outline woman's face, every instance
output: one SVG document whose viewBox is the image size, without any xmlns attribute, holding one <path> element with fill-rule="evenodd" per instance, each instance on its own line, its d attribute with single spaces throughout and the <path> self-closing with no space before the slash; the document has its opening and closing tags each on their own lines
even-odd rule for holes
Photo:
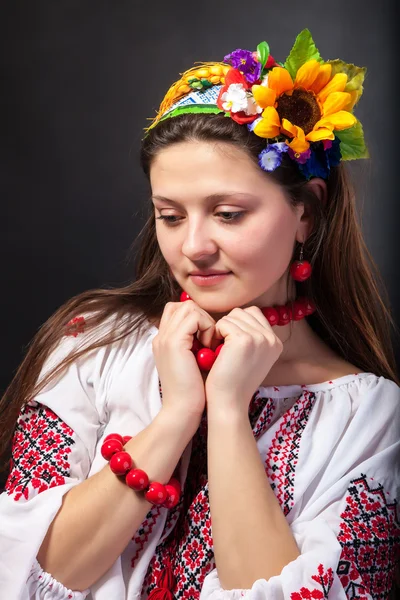
<svg viewBox="0 0 400 600">
<path fill-rule="evenodd" d="M 305 238 L 301 221 L 303 205 L 293 211 L 281 187 L 252 162 L 245 152 L 230 144 L 191 141 L 176 144 L 160 151 L 152 163 L 150 177 L 155 214 L 157 239 L 162 253 L 180 287 L 196 302 L 216 319 L 234 308 L 255 305 L 261 307 L 287 302 L 286 273 L 290 265 L 297 233 L 299 242 Z M 189 275 L 191 271 L 212 269 L 231 272 L 218 283 L 206 287 L 198 285 Z"/>
</svg>

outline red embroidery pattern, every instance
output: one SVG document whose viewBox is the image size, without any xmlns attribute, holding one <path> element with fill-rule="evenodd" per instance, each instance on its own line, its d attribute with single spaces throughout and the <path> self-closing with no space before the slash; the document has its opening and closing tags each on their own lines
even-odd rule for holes
<svg viewBox="0 0 400 600">
<path fill-rule="evenodd" d="M 321 589 L 314 588 L 313 590 L 303 587 L 297 592 L 293 592 L 290 596 L 290 600 L 301 600 L 305 599 L 309 600 L 313 599 L 314 600 L 328 599 L 329 592 L 333 584 L 333 572 L 332 568 L 328 568 L 326 572 L 324 567 L 321 563 L 318 567 L 318 575 L 313 575 L 312 579 L 318 583 Z"/>
<path fill-rule="evenodd" d="M 308 420 L 311 411 L 313 407 L 316 395 L 309 391 L 305 390 L 299 398 L 288 411 L 286 411 L 282 417 L 282 422 L 272 441 L 265 461 L 266 471 L 274 491 L 286 516 L 294 505 L 294 487 L 295 471 L 298 460 L 298 456 L 301 437 Z"/>
<path fill-rule="evenodd" d="M 67 323 L 65 336 L 70 336 L 77 337 L 77 335 L 84 332 L 85 330 L 85 319 L 83 316 L 79 316 L 72 319 Z"/>
<path fill-rule="evenodd" d="M 397 501 L 388 502 L 382 484 L 373 489 L 368 484 L 366 475 L 362 474 L 360 478 L 352 480 L 346 499 L 347 503 L 345 509 L 341 515 L 340 531 L 338 539 L 342 547 L 342 551 L 337 572 L 348 598 L 366 598 L 372 596 L 375 600 L 387 598 L 391 589 L 396 565 L 400 557 L 400 526 L 397 516 Z"/>
<path fill-rule="evenodd" d="M 264 398 L 256 392 L 250 404 L 249 413 L 250 422 L 252 426 L 254 437 L 257 439 L 267 430 L 275 410 L 275 404 L 272 398 Z"/>
<path fill-rule="evenodd" d="M 176 524 L 180 515 L 183 503 L 183 492 L 177 505 L 172 509 L 168 510 L 163 533 L 160 539 L 160 543 L 166 539 Z M 176 479 L 180 480 L 180 468 L 181 464 L 179 460 L 173 475 Z M 159 390 L 161 399 L 162 401 L 162 391 L 161 382 L 159 379 Z"/>
<path fill-rule="evenodd" d="M 191 458 L 183 492 L 180 502 L 170 513 L 165 524 L 163 535 L 157 547 L 153 558 L 149 565 L 143 584 L 143 595 L 147 598 L 153 592 L 158 594 L 163 592 L 155 592 L 159 576 L 170 568 L 175 580 L 169 591 L 176 600 L 198 600 L 205 577 L 215 568 L 208 490 L 207 457 L 207 416 L 205 412 L 198 430 L 193 438 Z M 274 405 L 272 399 L 260 397 L 256 392 L 253 396 L 249 408 L 249 418 L 255 436 L 265 430 L 271 418 Z"/>
<path fill-rule="evenodd" d="M 33 401 L 21 409 L 13 439 L 11 466 L 10 472 L 4 490 L 17 501 L 21 498 L 28 500 L 31 495 L 65 483 L 65 477 L 69 477 L 70 467 L 68 460 L 74 442 L 72 430 L 50 409 Z"/>
<path fill-rule="evenodd" d="M 131 560 L 131 567 L 134 568 L 139 557 L 145 545 L 151 536 L 158 517 L 161 513 L 161 507 L 153 506 L 146 516 L 143 522 L 132 540 L 136 547 L 135 553 Z M 173 528 L 179 516 L 179 513 L 182 506 L 183 494 L 182 494 L 178 505 L 168 511 L 163 536 L 165 536 L 166 531 Z M 178 478 L 179 466 L 179 462 L 175 471 L 174 476 Z M 161 383 L 159 379 L 159 392 L 162 400 L 162 392 Z"/>
<path fill-rule="evenodd" d="M 136 562 L 140 555 L 151 534 L 156 523 L 157 517 L 160 515 L 161 511 L 160 507 L 154 505 L 150 511 L 149 511 L 141 525 L 132 539 L 133 542 L 136 546 L 136 550 L 134 555 L 131 561 L 131 565 L 134 569 Z"/>
<path fill-rule="evenodd" d="M 207 472 L 207 418 L 205 412 L 198 430 L 193 438 L 192 445 L 192 454 L 183 492 L 180 503 L 173 509 L 167 526 L 171 527 L 171 521 L 176 523 L 169 535 L 157 546 L 155 554 L 149 565 L 143 586 L 146 591 L 146 598 L 157 586 L 158 575 L 167 568 L 171 567 L 175 580 L 172 591 L 175 599 L 198 600 L 205 577 L 215 566 L 211 530 L 211 524 L 208 495 Z"/>
</svg>

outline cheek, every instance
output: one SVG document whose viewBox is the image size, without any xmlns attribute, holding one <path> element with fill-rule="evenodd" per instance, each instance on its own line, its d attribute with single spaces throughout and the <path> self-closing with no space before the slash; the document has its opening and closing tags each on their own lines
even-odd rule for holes
<svg viewBox="0 0 400 600">
<path fill-rule="evenodd" d="M 158 245 L 166 263 L 167 263 L 168 269 L 173 280 L 177 281 L 183 287 L 183 280 L 180 275 L 182 268 L 182 262 L 181 243 L 176 235 L 173 236 L 167 232 L 165 233 L 161 230 L 162 224 L 159 231 L 156 227 Z M 164 226 L 165 230 L 166 226 Z"/>
<path fill-rule="evenodd" d="M 232 251 L 234 252 L 236 264 L 246 266 L 247 270 L 250 263 L 256 272 L 261 269 L 264 273 L 281 274 L 285 271 L 291 258 L 295 234 L 295 224 L 292 213 L 284 212 L 272 218 L 268 218 L 258 219 L 258 222 L 243 231 L 243 235 L 232 244 Z"/>
<path fill-rule="evenodd" d="M 171 243 L 173 239 L 171 235 L 168 235 L 168 232 L 164 232 L 163 229 L 167 229 L 165 225 L 164 227 L 162 222 L 161 225 L 156 225 L 156 232 L 157 240 L 160 250 L 166 261 L 171 265 L 174 261 L 174 257 L 176 257 L 177 251 L 175 245 Z"/>
</svg>

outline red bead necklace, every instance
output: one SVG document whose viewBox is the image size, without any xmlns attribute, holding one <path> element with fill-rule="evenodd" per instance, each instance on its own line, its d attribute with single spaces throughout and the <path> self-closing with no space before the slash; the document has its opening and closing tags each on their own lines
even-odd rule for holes
<svg viewBox="0 0 400 600">
<path fill-rule="evenodd" d="M 293 302 L 293 311 L 290 304 L 261 308 L 262 312 L 267 319 L 271 326 L 282 326 L 287 324 L 292 320 L 297 321 L 302 319 L 311 314 L 315 311 L 315 305 L 312 301 L 305 297 L 300 297 Z M 211 368 L 223 346 L 223 342 L 218 346 L 215 351 L 202 345 L 196 337 L 191 350 L 195 355 L 199 368 L 204 371 L 210 371 Z M 189 295 L 183 291 L 179 297 L 181 302 L 191 299 Z"/>
</svg>

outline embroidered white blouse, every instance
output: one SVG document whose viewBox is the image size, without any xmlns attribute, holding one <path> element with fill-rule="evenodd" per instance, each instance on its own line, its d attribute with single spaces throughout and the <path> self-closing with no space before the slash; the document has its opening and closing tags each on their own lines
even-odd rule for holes
<svg viewBox="0 0 400 600">
<path fill-rule="evenodd" d="M 250 589 L 225 590 L 221 587 L 214 561 L 206 468 L 206 414 L 196 434 L 183 453 L 179 469 L 183 493 L 180 503 L 173 510 L 153 506 L 123 553 L 104 576 L 85 592 L 69 590 L 42 569 L 36 559 L 37 552 L 65 494 L 73 487 L 100 470 L 106 463 L 100 452 L 102 441 L 111 431 L 133 436 L 150 424 L 162 407 L 162 392 L 152 350 L 152 341 L 158 330 L 150 324 L 145 329 L 109 346 L 98 349 L 76 361 L 55 381 L 51 383 L 21 411 L 13 441 L 13 462 L 5 490 L 0 496 L 0 596 L 8 600 L 82 600 L 145 600 L 155 587 L 157 576 L 169 561 L 175 577 L 174 598 L 209 600 L 292 600 L 328 598 L 332 600 L 351 598 L 387 599 L 400 549 L 400 528 L 396 511 L 400 484 L 400 388 L 392 381 L 368 372 L 357 373 L 317 384 L 257 388 L 250 404 L 249 417 L 265 471 L 289 523 L 301 554 L 283 568 L 279 575 L 255 581 Z M 43 372 L 62 358 L 85 336 L 83 316 L 73 336 L 65 336 L 44 367 Z"/>
</svg>

